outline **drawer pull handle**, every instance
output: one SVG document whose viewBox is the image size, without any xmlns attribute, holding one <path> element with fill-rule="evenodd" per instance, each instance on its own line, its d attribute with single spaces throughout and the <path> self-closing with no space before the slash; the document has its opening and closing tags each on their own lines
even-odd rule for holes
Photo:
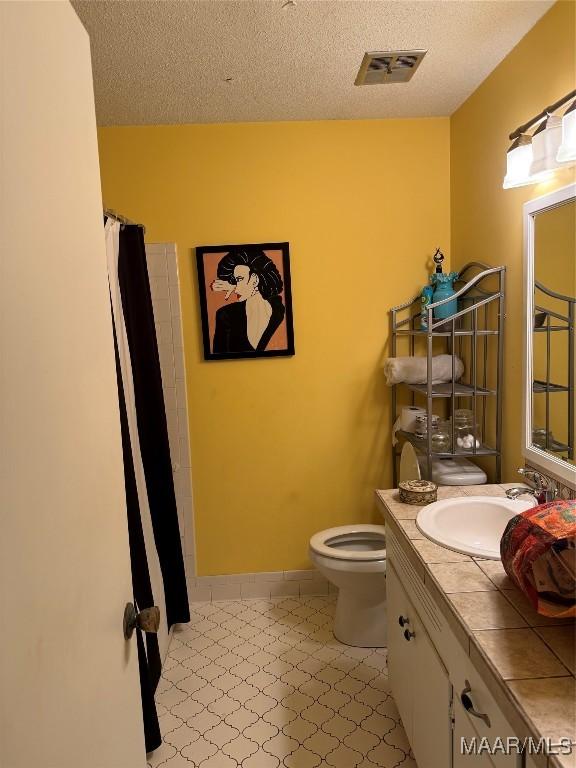
<svg viewBox="0 0 576 768">
<path fill-rule="evenodd" d="M 413 637 L 415 637 L 415 632 L 411 632 L 409 629 L 405 629 L 404 633 L 404 637 L 408 642 Z"/>
<path fill-rule="evenodd" d="M 398 619 L 398 622 L 401 627 L 403 627 L 408 624 L 410 623 L 409 618 L 407 617 L 403 617 L 401 614 Z"/>
<path fill-rule="evenodd" d="M 469 695 L 471 692 L 471 687 L 469 681 L 465 679 L 465 687 L 461 694 L 461 702 L 465 710 L 474 716 L 484 721 L 489 729 L 491 726 L 490 718 L 487 714 L 479 712 L 474 708 L 472 700 Z"/>
</svg>

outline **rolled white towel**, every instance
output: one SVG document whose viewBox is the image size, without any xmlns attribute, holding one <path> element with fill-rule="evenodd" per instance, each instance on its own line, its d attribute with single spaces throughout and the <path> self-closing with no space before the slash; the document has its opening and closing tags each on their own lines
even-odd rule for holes
<svg viewBox="0 0 576 768">
<path fill-rule="evenodd" d="M 417 384 L 423 384 L 427 382 L 427 358 L 423 356 L 389 357 L 384 361 L 383 368 L 387 384 L 391 385 L 400 383 Z M 452 356 L 443 354 L 432 357 L 432 383 L 434 384 L 452 381 Z M 464 366 L 460 358 L 454 357 L 455 381 L 459 381 L 464 372 Z"/>
</svg>

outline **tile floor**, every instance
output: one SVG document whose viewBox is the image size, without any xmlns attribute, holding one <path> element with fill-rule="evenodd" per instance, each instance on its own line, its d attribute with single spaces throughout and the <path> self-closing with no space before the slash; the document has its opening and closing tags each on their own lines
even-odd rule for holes
<svg viewBox="0 0 576 768">
<path fill-rule="evenodd" d="M 201 603 L 192 605 L 192 621 L 174 634 L 156 697 L 164 744 L 147 758 L 149 767 L 195 768 L 314 768 L 325 765 L 334 768 L 416 768 L 387 680 L 386 649 L 363 649 L 346 646 L 335 640 L 331 631 L 336 596 L 325 596 Z"/>
</svg>

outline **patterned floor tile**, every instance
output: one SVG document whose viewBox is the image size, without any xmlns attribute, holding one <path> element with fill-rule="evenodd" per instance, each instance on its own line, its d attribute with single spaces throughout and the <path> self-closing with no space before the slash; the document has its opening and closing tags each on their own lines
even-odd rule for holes
<svg viewBox="0 0 576 768">
<path fill-rule="evenodd" d="M 259 751 L 259 745 L 242 735 L 239 735 L 238 737 L 222 747 L 222 751 L 238 763 L 242 763 L 243 760 Z"/>
<path fill-rule="evenodd" d="M 244 732 L 248 727 L 260 722 L 262 722 L 256 713 L 247 711 L 247 710 L 241 707 L 240 708 L 226 717 L 225 722 L 233 727 L 237 728 L 239 732 Z"/>
<path fill-rule="evenodd" d="M 187 746 L 199 738 L 200 734 L 194 729 L 185 724 L 169 732 L 165 732 L 161 725 L 164 741 L 179 750 Z"/>
<path fill-rule="evenodd" d="M 335 595 L 226 601 L 193 604 L 190 623 L 174 633 L 156 697 L 164 744 L 148 756 L 148 768 L 357 768 L 416 768 L 388 683 L 386 649 L 355 648 L 339 643 L 332 634 Z"/>
<path fill-rule="evenodd" d="M 304 747 L 299 747 L 299 748 L 285 757 L 283 764 L 289 768 L 316 768 L 322 764 L 322 758 Z"/>
<path fill-rule="evenodd" d="M 300 717 L 296 718 L 290 723 L 284 726 L 282 730 L 287 735 L 297 740 L 300 744 L 304 744 L 308 738 L 319 730 L 317 726 L 311 721 L 307 721 Z"/>
<path fill-rule="evenodd" d="M 180 754 L 197 766 L 198 766 L 206 761 L 211 757 L 219 753 L 220 751 L 216 745 L 208 741 L 202 737 L 201 737 L 194 742 L 181 750 Z M 165 764 L 172 768 L 169 761 Z"/>
<path fill-rule="evenodd" d="M 303 742 L 303 746 L 310 751 L 317 754 L 323 758 L 330 753 L 337 749 L 340 743 L 338 739 L 318 730 Z"/>
<path fill-rule="evenodd" d="M 159 723 L 162 734 L 166 734 L 180 727 L 184 723 L 183 719 L 177 716 L 170 712 L 168 712 L 163 715 L 159 717 Z"/>
<path fill-rule="evenodd" d="M 238 730 L 228 725 L 224 722 L 219 722 L 218 725 L 208 731 L 204 734 L 204 738 L 212 743 L 216 744 L 220 748 L 237 738 L 239 734 Z"/>
<path fill-rule="evenodd" d="M 280 761 L 274 756 L 270 755 L 264 751 L 260 750 L 242 763 L 242 768 L 278 768 Z"/>
<path fill-rule="evenodd" d="M 281 759 L 282 759 L 287 755 L 299 748 L 299 742 L 283 733 L 279 733 L 271 739 L 263 744 L 263 749 L 269 753 Z"/>
<path fill-rule="evenodd" d="M 270 724 L 259 718 L 257 722 L 243 730 L 243 734 L 258 745 L 262 746 L 280 733 L 278 727 Z"/>
<path fill-rule="evenodd" d="M 208 709 L 209 711 L 223 719 L 239 710 L 241 707 L 240 703 L 226 695 L 225 695 L 209 704 Z"/>
</svg>

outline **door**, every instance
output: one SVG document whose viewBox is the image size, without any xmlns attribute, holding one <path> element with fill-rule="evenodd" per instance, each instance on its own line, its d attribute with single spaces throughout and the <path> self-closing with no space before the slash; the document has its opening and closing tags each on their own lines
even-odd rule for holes
<svg viewBox="0 0 576 768">
<path fill-rule="evenodd" d="M 405 730 L 419 768 L 445 768 L 451 764 L 451 739 L 450 708 L 451 686 L 447 672 L 435 649 L 392 564 L 389 559 L 387 574 L 387 597 L 389 628 L 388 633 L 388 654 L 389 676 L 392 690 Z"/>
<path fill-rule="evenodd" d="M 414 654 L 412 668 L 414 684 L 413 689 L 413 713 L 414 723 L 412 748 L 419 768 L 443 768 L 451 764 L 451 747 L 452 739 L 450 717 L 451 686 L 448 673 L 436 651 L 422 623 L 416 613 L 413 623 L 414 634 L 410 642 Z"/>
<path fill-rule="evenodd" d="M 0 546 L 0 768 L 143 768 L 145 761 L 136 643 L 123 640 L 122 611 L 132 595 L 116 380 L 105 255 L 89 40 L 72 7 L 66 2 L 0 2 L 0 178 L 2 183 L 0 213 Z"/>
<path fill-rule="evenodd" d="M 415 616 L 415 612 L 401 585 L 392 563 L 388 560 L 386 577 L 387 587 L 388 647 L 388 656 L 389 678 L 393 695 L 409 742 L 413 744 L 413 648 L 405 638 L 404 631 L 411 631 Z"/>
</svg>

